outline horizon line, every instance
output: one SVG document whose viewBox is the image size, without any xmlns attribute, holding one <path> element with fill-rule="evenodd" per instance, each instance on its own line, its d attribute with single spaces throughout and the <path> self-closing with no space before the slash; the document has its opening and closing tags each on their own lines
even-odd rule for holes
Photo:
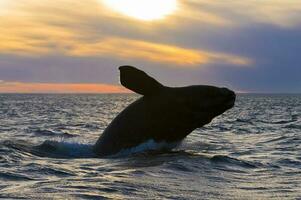
<svg viewBox="0 0 301 200">
<path fill-rule="evenodd" d="M 85 92 L 0 92 L 0 95 L 7 94 L 38 94 L 43 95 L 43 94 L 47 95 L 56 94 L 64 94 L 69 95 L 67 94 L 73 95 L 80 94 L 85 95 L 89 95 L 108 94 L 125 94 L 123 95 L 131 94 L 135 94 L 140 95 L 136 93 L 131 91 L 126 91 L 128 92 L 101 92 L 97 93 Z M 301 92 L 234 92 L 237 94 L 242 95 L 247 94 L 264 95 L 268 94 L 273 95 L 301 95 Z"/>
</svg>

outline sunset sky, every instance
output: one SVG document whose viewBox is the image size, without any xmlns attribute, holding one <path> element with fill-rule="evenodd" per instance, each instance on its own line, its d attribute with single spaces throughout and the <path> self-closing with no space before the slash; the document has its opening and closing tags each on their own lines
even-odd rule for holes
<svg viewBox="0 0 301 200">
<path fill-rule="evenodd" d="M 83 93 L 128 92 L 119 85 L 118 65 L 132 65 L 144 70 L 165 85 L 176 86 L 207 84 L 227 87 L 240 92 L 301 93 L 301 0 L 157 0 L 0 0 L 0 93 L 10 92 L 33 93 Z"/>
</svg>

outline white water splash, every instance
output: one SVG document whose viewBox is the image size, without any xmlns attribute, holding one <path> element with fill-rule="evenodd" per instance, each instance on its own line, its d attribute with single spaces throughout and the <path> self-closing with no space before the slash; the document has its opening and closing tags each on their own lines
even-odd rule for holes
<svg viewBox="0 0 301 200">
<path fill-rule="evenodd" d="M 124 156 L 132 154 L 139 153 L 146 151 L 153 151 L 168 150 L 174 148 L 180 144 L 180 142 L 166 143 L 168 142 L 156 142 L 152 139 L 151 139 L 147 141 L 143 143 L 142 143 L 137 146 L 131 148 L 125 149 L 122 150 L 113 156 L 114 157 Z"/>
</svg>

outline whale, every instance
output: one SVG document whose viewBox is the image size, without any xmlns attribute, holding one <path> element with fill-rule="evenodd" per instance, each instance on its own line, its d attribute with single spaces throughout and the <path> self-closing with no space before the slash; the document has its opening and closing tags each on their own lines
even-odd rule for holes
<svg viewBox="0 0 301 200">
<path fill-rule="evenodd" d="M 93 147 L 93 150 L 96 155 L 101 157 L 114 155 L 126 149 L 133 148 L 150 140 L 159 143 L 164 143 L 168 144 L 180 142 L 195 129 L 200 128 L 209 123 L 215 118 L 234 106 L 236 95 L 232 90 L 222 87 L 223 88 L 207 85 L 194 85 L 182 87 L 171 87 L 165 86 L 143 71 L 132 66 L 119 66 L 120 76 L 120 83 L 126 88 L 142 96 L 128 106 L 116 116 L 103 132 Z"/>
</svg>

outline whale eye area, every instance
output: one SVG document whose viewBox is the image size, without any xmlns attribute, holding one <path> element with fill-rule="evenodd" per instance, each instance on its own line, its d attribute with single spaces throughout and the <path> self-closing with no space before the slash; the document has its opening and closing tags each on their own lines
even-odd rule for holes
<svg viewBox="0 0 301 200">
<path fill-rule="evenodd" d="M 210 118 L 215 116 L 219 113 L 221 113 L 233 106 L 232 104 L 235 100 L 235 96 L 233 96 L 233 92 L 225 88 L 220 88 L 212 86 L 206 86 L 202 85 L 200 86 L 192 86 L 180 88 L 177 88 L 171 92 L 162 93 L 162 97 L 164 97 L 160 99 L 165 99 L 166 101 L 164 104 L 168 106 L 172 110 L 182 108 L 181 110 L 188 116 L 193 114 L 193 115 L 201 117 L 208 117 Z"/>
</svg>

